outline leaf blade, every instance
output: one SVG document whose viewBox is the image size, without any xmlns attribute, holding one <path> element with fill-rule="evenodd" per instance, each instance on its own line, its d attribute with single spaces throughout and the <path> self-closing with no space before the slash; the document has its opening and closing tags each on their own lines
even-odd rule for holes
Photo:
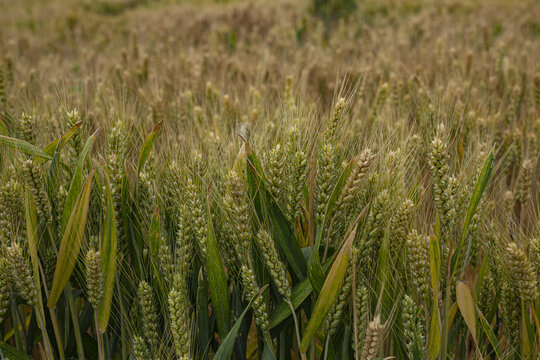
<svg viewBox="0 0 540 360">
<path fill-rule="evenodd" d="M 490 343 L 494 349 L 498 359 L 502 359 L 502 352 L 501 352 L 498 340 L 492 328 L 486 319 L 483 315 L 478 307 L 476 308 L 478 315 L 479 321 L 481 325 L 483 330 L 487 337 Z"/>
<path fill-rule="evenodd" d="M 152 131 L 148 134 L 142 147 L 139 154 L 137 170 L 137 174 L 139 174 L 143 167 L 152 149 L 159 131 L 163 123 L 163 119 L 155 125 Z"/>
<path fill-rule="evenodd" d="M 62 149 L 65 145 L 75 134 L 82 124 L 82 121 L 80 121 L 75 124 L 64 134 L 58 138 L 57 138 L 43 148 L 43 152 L 51 156 L 54 154 L 56 148 Z"/>
<path fill-rule="evenodd" d="M 37 214 L 36 209 L 30 190 L 26 189 L 25 194 L 25 214 L 27 230 L 28 250 L 30 257 L 32 268 L 33 279 L 37 289 L 41 289 L 39 269 L 38 244 L 39 240 L 38 233 Z M 38 291 L 38 309 L 42 316 L 44 313 L 41 291 Z"/>
<path fill-rule="evenodd" d="M 437 302 L 432 303 L 432 309 L 429 330 L 429 346 L 428 350 L 429 354 L 429 359 L 432 360 L 437 358 L 441 350 L 441 338 L 440 319 L 439 310 Z"/>
<path fill-rule="evenodd" d="M 48 302 L 48 307 L 53 307 L 57 302 L 73 271 L 82 243 L 84 229 L 88 212 L 91 186 L 94 172 L 93 168 L 86 180 L 67 224 L 61 243 Z"/>
<path fill-rule="evenodd" d="M 14 149 L 23 153 L 31 156 L 35 156 L 45 160 L 51 160 L 53 156 L 46 153 L 40 149 L 29 143 L 23 140 L 18 139 L 1 135 L 0 136 L 0 144 L 10 148 Z"/>
<path fill-rule="evenodd" d="M 227 334 L 215 354 L 213 359 L 218 360 L 226 360 L 230 359 L 235 341 L 239 330 L 241 326 L 244 317 L 250 308 L 254 300 L 261 293 L 265 290 L 267 286 L 263 286 L 259 291 L 250 301 L 231 329 Z"/>
<path fill-rule="evenodd" d="M 98 307 L 98 318 L 99 330 L 103 332 L 106 330 L 110 316 L 116 276 L 117 246 L 117 236 L 116 221 L 113 202 L 112 198 L 110 181 L 107 173 L 104 170 L 106 182 L 106 198 L 107 206 L 102 240 L 100 245 L 101 261 L 104 277 L 104 295 Z"/>
<path fill-rule="evenodd" d="M 467 236 L 467 230 L 483 194 L 488 181 L 491 175 L 494 159 L 493 153 L 491 151 L 490 153 L 484 162 L 481 172 L 477 181 L 470 200 L 460 239 L 456 248 L 452 255 L 450 265 L 450 277 L 456 273 L 459 262 L 460 255 Z M 464 265 L 466 264 L 467 260 L 466 258 Z"/>
<path fill-rule="evenodd" d="M 476 322 L 475 309 L 475 305 L 471 290 L 468 284 L 462 281 L 459 281 L 456 288 L 456 298 L 459 309 L 472 335 L 475 342 L 477 342 Z"/>
<path fill-rule="evenodd" d="M 213 307 L 216 314 L 216 318 L 219 332 L 221 336 L 226 336 L 229 330 L 230 318 L 230 304 L 227 279 L 216 238 L 212 221 L 209 196 L 207 199 L 207 214 L 208 218 L 207 225 L 207 253 L 206 264 L 208 276 L 208 280 Z"/>
<path fill-rule="evenodd" d="M 356 226 L 348 237 L 335 259 L 333 264 L 327 276 L 314 308 L 313 312 L 306 328 L 301 342 L 300 349 L 302 353 L 306 352 L 308 347 L 320 326 L 337 298 L 347 271 L 348 263 L 353 243 L 356 233 Z"/>
<path fill-rule="evenodd" d="M 86 156 L 91 148 L 96 138 L 97 132 L 96 132 L 90 136 L 84 146 L 79 157 L 76 168 L 73 174 L 72 180 L 65 200 L 63 210 L 61 228 L 63 232 L 73 210 L 78 196 L 80 192 L 82 181 L 82 173 Z"/>
</svg>

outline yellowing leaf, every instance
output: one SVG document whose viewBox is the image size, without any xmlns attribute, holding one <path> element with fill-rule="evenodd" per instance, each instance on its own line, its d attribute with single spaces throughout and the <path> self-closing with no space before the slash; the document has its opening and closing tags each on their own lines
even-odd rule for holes
<svg viewBox="0 0 540 360">
<path fill-rule="evenodd" d="M 460 280 L 457 285 L 456 292 L 457 303 L 460 311 L 476 343 L 477 340 L 476 331 L 476 324 L 475 305 L 471 290 L 468 284 Z"/>
</svg>

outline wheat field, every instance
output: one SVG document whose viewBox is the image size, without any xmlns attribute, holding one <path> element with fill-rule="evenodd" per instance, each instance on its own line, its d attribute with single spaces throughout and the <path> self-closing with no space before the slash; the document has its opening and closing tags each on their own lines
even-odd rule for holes
<svg viewBox="0 0 540 360">
<path fill-rule="evenodd" d="M 116 359 L 120 360 L 183 359 L 322 359 L 540 359 L 540 319 L 540 2 L 532 0 L 256 0 L 206 1 L 185 0 L 0 0 L 0 359 Z"/>
</svg>

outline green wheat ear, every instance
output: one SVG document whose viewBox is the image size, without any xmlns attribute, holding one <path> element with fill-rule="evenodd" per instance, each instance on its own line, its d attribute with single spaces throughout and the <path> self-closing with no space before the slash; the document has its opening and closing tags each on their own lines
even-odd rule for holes
<svg viewBox="0 0 540 360">
<path fill-rule="evenodd" d="M 198 244 L 200 253 L 203 259 L 206 260 L 207 253 L 206 240 L 207 233 L 206 214 L 200 194 L 197 190 L 195 185 L 189 177 L 187 180 L 186 187 L 187 200 L 190 208 L 191 218 L 193 222 L 192 227 L 195 238 Z"/>
<path fill-rule="evenodd" d="M 335 138 L 337 132 L 341 124 L 343 111 L 346 103 L 344 98 L 340 98 L 336 103 L 333 115 L 330 120 L 325 131 L 323 140 L 323 144 L 330 144 L 335 143 L 336 139 Z"/>
<path fill-rule="evenodd" d="M 0 321 L 2 321 L 8 309 L 10 296 L 11 292 L 10 269 L 10 265 L 7 259 L 3 255 L 0 259 Z"/>
<path fill-rule="evenodd" d="M 391 220 L 391 226 L 392 236 L 390 245 L 393 258 L 397 258 L 401 255 L 400 253 L 403 248 L 404 243 L 413 223 L 414 217 L 414 211 L 415 205 L 413 201 L 409 199 L 405 199 L 401 204 L 396 214 Z"/>
<path fill-rule="evenodd" d="M 290 179 L 289 183 L 287 207 L 287 216 L 290 223 L 292 223 L 299 217 L 302 204 L 303 196 L 303 189 L 307 173 L 307 155 L 302 148 L 299 131 L 297 126 L 292 126 L 289 130 L 287 145 L 286 144 L 287 162 L 289 165 L 289 173 Z"/>
<path fill-rule="evenodd" d="M 15 242 L 14 244 L 6 249 L 11 270 L 11 275 L 18 293 L 29 305 L 37 305 L 38 301 L 38 294 L 28 261 L 23 255 L 23 251 L 18 242 Z"/>
<path fill-rule="evenodd" d="M 33 160 L 29 159 L 23 163 L 23 177 L 35 203 L 37 213 L 40 218 L 45 220 L 47 224 L 51 224 L 53 220 L 52 215 L 52 209 L 46 192 L 45 191 L 43 186 L 44 182 L 37 164 Z"/>
<path fill-rule="evenodd" d="M 276 285 L 278 291 L 285 299 L 290 300 L 291 294 L 290 286 L 288 281 L 285 267 L 280 260 L 276 249 L 269 233 L 265 230 L 260 230 L 256 238 L 256 242 L 261 253 L 265 264 L 275 285 Z"/>
<path fill-rule="evenodd" d="M 0 187 L 0 239 L 2 243 L 6 244 L 17 235 L 17 231 L 22 231 L 20 228 L 21 223 L 24 218 L 24 212 L 22 200 L 22 186 L 16 178 L 11 178 L 7 183 Z"/>
<path fill-rule="evenodd" d="M 167 285 L 173 283 L 173 262 L 169 245 L 168 245 L 164 236 L 160 236 L 159 240 L 158 259 L 154 259 L 158 266 Z M 183 263 L 185 267 L 189 264 Z"/>
<path fill-rule="evenodd" d="M 416 230 L 412 230 L 407 237 L 406 250 L 407 265 L 408 265 L 412 286 L 416 291 L 420 299 L 423 299 L 427 296 L 430 282 L 429 273 L 429 237 L 419 234 L 418 234 Z"/>
<path fill-rule="evenodd" d="M 363 347 L 366 329 L 367 329 L 370 309 L 368 288 L 360 283 L 357 287 L 355 297 L 355 305 L 356 317 L 355 336 L 352 342 L 352 346 L 357 352 L 358 357 L 360 357 L 363 351 Z"/>
<path fill-rule="evenodd" d="M 152 357 L 144 339 L 140 336 L 134 336 L 132 342 L 133 340 L 133 351 L 136 360 L 148 360 L 152 359 Z"/>
<path fill-rule="evenodd" d="M 259 288 L 257 285 L 253 271 L 247 266 L 243 265 L 241 268 L 241 272 L 242 282 L 246 296 L 246 299 L 253 299 L 252 307 L 254 311 L 256 325 L 260 328 L 263 333 L 267 334 L 268 330 L 268 317 L 267 306 L 261 293 L 259 293 Z"/>
<path fill-rule="evenodd" d="M 181 204 L 178 219 L 178 226 L 176 234 L 176 243 L 177 247 L 176 254 L 176 267 L 179 274 L 181 274 L 185 278 L 188 274 L 191 264 L 193 261 L 193 256 L 195 252 L 192 237 L 192 229 L 190 221 L 190 214 L 187 204 Z M 165 254 L 159 256 L 159 259 L 154 260 L 167 265 L 164 265 L 165 273 L 172 273 L 168 264 L 169 262 L 170 253 L 167 248 Z M 160 244 L 167 246 L 163 237 L 161 237 L 162 240 Z M 168 284 L 172 282 L 171 277 L 169 276 Z"/>
<path fill-rule="evenodd" d="M 175 351 L 178 358 L 190 358 L 191 349 L 190 334 L 191 326 L 190 307 L 185 280 L 177 274 L 174 276 L 173 285 L 168 296 L 168 304 L 170 325 L 175 347 Z"/>
<path fill-rule="evenodd" d="M 268 153 L 266 161 L 266 177 L 268 184 L 268 188 L 271 193 L 278 201 L 280 203 L 284 200 L 283 197 L 283 191 L 282 191 L 285 178 L 284 177 L 285 154 L 282 145 L 278 144 Z"/>
<path fill-rule="evenodd" d="M 520 294 L 508 280 L 505 280 L 501 287 L 501 303 L 500 303 L 502 311 L 502 322 L 504 326 L 504 330 L 507 337 L 513 346 L 519 345 L 519 325 L 521 309 L 520 302 Z"/>
<path fill-rule="evenodd" d="M 35 116 L 31 115 L 27 113 L 23 113 L 21 117 L 19 127 L 20 125 L 20 134 L 22 139 L 32 144 L 36 144 L 37 132 L 37 122 Z"/>
<path fill-rule="evenodd" d="M 531 189 L 534 163 L 528 159 L 523 162 L 521 168 L 515 193 L 515 199 L 518 204 L 520 208 L 523 208 L 527 203 L 531 197 Z"/>
<path fill-rule="evenodd" d="M 365 337 L 363 343 L 363 349 L 362 354 L 360 358 L 362 360 L 374 360 L 376 357 L 382 342 L 384 334 L 385 328 L 384 324 L 381 324 L 379 315 L 376 315 L 372 321 L 368 325 L 366 331 Z"/>
<path fill-rule="evenodd" d="M 146 4 L 146 0 L 99 0 L 81 7 L 73 1 L 49 0 L 45 5 L 32 1 L 31 17 L 26 2 L 6 1 L 0 48 L 0 350 L 12 359 L 25 354 L 46 359 L 163 359 L 288 358 L 306 360 L 407 358 L 452 360 L 462 358 L 540 358 L 539 332 L 540 228 L 538 221 L 540 149 L 540 42 L 538 22 L 533 19 L 540 5 L 472 1 L 398 3 L 398 11 L 363 1 L 353 14 L 355 0 L 311 0 L 312 14 L 302 2 L 280 1 L 275 4 L 198 4 Z M 50 309 L 42 307 L 50 295 L 59 252 L 75 262 L 68 283 Z M 455 289 L 460 278 L 470 287 L 476 324 L 465 321 L 468 294 Z M 52 36 L 42 36 L 51 8 L 56 14 Z M 90 188 L 82 184 L 91 170 L 94 175 Z M 502 15 L 513 20 L 500 25 Z"/>
<path fill-rule="evenodd" d="M 538 290 L 537 285 L 536 275 L 533 267 L 522 250 L 518 248 L 515 243 L 510 243 L 506 249 L 510 274 L 512 282 L 517 289 L 522 300 L 527 303 L 533 303 L 537 297 Z"/>
<path fill-rule="evenodd" d="M 88 293 L 88 299 L 94 308 L 97 309 L 103 297 L 104 293 L 104 276 L 101 263 L 101 252 L 93 249 L 89 249 L 86 255 L 86 282 Z"/>
<path fill-rule="evenodd" d="M 123 183 L 125 159 L 125 155 L 127 150 L 127 137 L 125 131 L 125 125 L 120 119 L 111 130 L 107 138 L 106 168 L 110 177 L 112 196 L 115 214 L 117 231 L 117 237 L 120 243 L 124 244 L 126 240 L 126 231 L 123 219 L 124 215 L 124 209 L 122 205 Z"/>
<path fill-rule="evenodd" d="M 138 297 L 142 321 L 143 333 L 149 344 L 152 351 L 156 351 L 158 346 L 159 338 L 159 332 L 158 315 L 155 301 L 152 289 L 146 281 L 140 281 L 138 288 Z"/>
<path fill-rule="evenodd" d="M 407 295 L 405 295 L 402 301 L 403 308 L 402 315 L 404 331 L 404 335 L 407 341 L 406 346 L 407 344 L 408 353 L 411 358 L 418 358 L 423 359 L 427 357 L 427 352 L 425 332 L 425 319 L 422 308 L 417 305 L 412 298 Z"/>
<path fill-rule="evenodd" d="M 226 179 L 227 195 L 229 200 L 230 231 L 232 232 L 231 237 L 234 241 L 234 243 L 231 247 L 235 248 L 238 256 L 243 257 L 249 256 L 252 237 L 252 232 L 250 224 L 249 207 L 249 200 L 247 194 L 247 185 L 235 170 L 230 170 L 227 174 Z"/>
<path fill-rule="evenodd" d="M 333 188 L 335 175 L 335 164 L 336 154 L 335 147 L 331 144 L 324 144 L 320 150 L 317 165 L 316 199 L 315 217 L 318 223 L 322 223 L 327 205 Z"/>
<path fill-rule="evenodd" d="M 75 168 L 77 162 L 83 146 L 81 136 L 81 130 L 78 130 L 73 136 L 71 140 L 67 143 L 69 154 L 69 158 L 71 166 Z M 80 112 L 76 109 L 66 112 L 65 116 L 65 120 L 67 128 L 71 128 L 81 121 Z"/>
<path fill-rule="evenodd" d="M 335 211 L 330 215 L 334 217 L 334 222 L 332 232 L 332 242 L 335 243 L 344 237 L 347 227 L 356 215 L 358 204 L 358 198 L 362 190 L 365 186 L 365 178 L 372 163 L 374 157 L 370 149 L 365 149 L 355 158 L 353 168 L 335 204 Z"/>
</svg>

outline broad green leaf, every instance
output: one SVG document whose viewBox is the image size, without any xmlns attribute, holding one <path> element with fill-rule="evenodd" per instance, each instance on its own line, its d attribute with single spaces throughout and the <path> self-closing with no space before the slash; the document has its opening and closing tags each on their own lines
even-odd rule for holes
<svg viewBox="0 0 540 360">
<path fill-rule="evenodd" d="M 32 358 L 24 353 L 20 351 L 8 344 L 2 341 L 0 341 L 0 350 L 1 356 L 0 358 L 4 359 L 15 360 L 31 360 Z"/>
<path fill-rule="evenodd" d="M 302 353 L 306 352 L 311 342 L 317 331 L 323 322 L 339 294 L 342 284 L 346 274 L 349 258 L 352 246 L 356 233 L 356 226 L 346 240 L 338 254 L 327 276 L 314 308 L 313 312 L 306 328 L 301 342 L 300 349 Z"/>
<path fill-rule="evenodd" d="M 227 334 L 214 356 L 212 360 L 229 360 L 231 357 L 234 345 L 237 335 L 242 323 L 244 317 L 250 308 L 255 298 L 261 293 L 265 290 L 266 286 L 263 286 L 259 291 L 250 301 L 248 305 L 239 317 L 231 329 Z"/>
<path fill-rule="evenodd" d="M 441 350 L 441 334 L 438 303 L 436 300 L 432 305 L 431 318 L 429 329 L 429 359 L 432 360 L 437 358 Z"/>
<path fill-rule="evenodd" d="M 324 230 L 323 223 L 316 227 L 314 212 L 314 205 L 316 188 L 315 163 L 315 158 L 313 154 L 310 161 L 310 172 L 306 188 L 308 193 L 307 202 L 308 206 L 307 223 L 308 231 L 307 238 L 313 246 L 311 248 L 311 252 L 307 262 L 307 274 L 313 288 L 316 293 L 320 293 L 326 277 L 322 267 L 319 252 Z"/>
<path fill-rule="evenodd" d="M 315 243 L 307 264 L 308 278 L 316 292 L 316 293 L 320 293 L 325 280 L 325 274 L 322 268 L 319 253 L 321 235 L 316 236 L 317 239 Z M 322 231 L 322 228 L 319 229 Z"/>
<path fill-rule="evenodd" d="M 276 360 L 276 358 L 269 345 L 265 342 L 264 344 L 262 356 L 261 360 Z"/>
<path fill-rule="evenodd" d="M 538 336 L 537 340 L 539 337 L 540 339 L 540 324 L 538 320 L 537 314 L 537 310 L 534 305 L 531 305 L 531 314 L 532 318 L 531 321 L 533 324 L 536 330 L 536 336 Z M 533 331 L 532 334 L 531 338 L 533 338 L 534 340 L 535 334 Z"/>
<path fill-rule="evenodd" d="M 32 266 L 33 279 L 37 289 L 41 289 L 40 281 L 38 247 L 39 238 L 38 235 L 38 229 L 36 208 L 31 194 L 29 189 L 26 189 L 25 194 L 25 213 L 28 244 L 28 251 Z M 44 317 L 44 312 L 41 292 L 38 290 L 38 308 L 42 316 Z"/>
<path fill-rule="evenodd" d="M 230 326 L 230 304 L 227 280 L 217 241 L 215 235 L 212 219 L 209 198 L 207 198 L 208 219 L 207 220 L 207 255 L 206 264 L 208 280 L 213 308 L 216 318 L 219 333 L 223 338 L 228 333 Z"/>
<path fill-rule="evenodd" d="M 58 300 L 71 275 L 76 263 L 82 243 L 84 231 L 89 204 L 91 186 L 94 170 L 92 169 L 85 182 L 76 202 L 68 222 L 61 242 L 54 274 L 51 290 L 48 301 L 48 306 L 53 307 Z"/>
<path fill-rule="evenodd" d="M 476 308 L 479 320 L 483 330 L 487 337 L 490 343 L 494 349 L 498 359 L 502 359 L 502 354 L 497 337 L 494 332 L 492 328 L 481 312 L 479 308 L 478 307 Z"/>
<path fill-rule="evenodd" d="M 436 237 L 432 235 L 430 238 L 430 268 L 431 280 L 433 292 L 436 295 L 435 298 L 438 298 L 440 282 L 441 261 L 440 252 L 440 247 L 438 241 Z"/>
<path fill-rule="evenodd" d="M 440 315 L 437 301 L 433 301 L 432 306 L 431 319 L 429 329 L 429 359 L 435 359 L 439 354 L 441 349 L 440 320 Z M 437 238 L 431 235 L 430 240 L 430 269 L 433 294 L 437 294 L 438 298 L 440 279 L 441 259 L 440 254 L 440 250 Z"/>
<path fill-rule="evenodd" d="M 204 279 L 203 274 L 201 269 L 199 274 L 197 278 L 198 279 L 197 300 L 197 329 L 199 344 L 201 344 L 201 348 L 206 349 L 210 342 L 209 316 L 208 311 L 208 304 L 207 291 L 204 283 Z M 205 358 L 207 357 L 207 354 L 203 354 Z"/>
<path fill-rule="evenodd" d="M 161 121 L 155 125 L 152 131 L 146 138 L 140 151 L 139 156 L 137 170 L 137 174 L 139 174 L 143 167 L 148 157 L 155 142 L 158 132 L 162 125 L 163 121 Z"/>
<path fill-rule="evenodd" d="M 322 238 L 320 234 L 322 230 L 320 226 L 318 232 L 316 236 L 316 241 L 314 247 L 308 259 L 308 275 L 311 282 L 313 286 L 318 294 L 321 290 L 323 285 L 326 278 L 326 268 L 320 262 L 319 253 L 320 243 Z M 361 212 L 356 219 L 350 226 L 355 226 L 360 220 L 367 212 L 369 206 L 366 206 Z M 379 270 L 383 270 L 380 267 Z"/>
<path fill-rule="evenodd" d="M 5 146 L 19 151 L 25 154 L 38 157 L 42 159 L 48 160 L 52 159 L 52 155 L 46 153 L 40 149 L 29 143 L 23 140 L 18 139 L 0 135 L 0 144 Z"/>
<path fill-rule="evenodd" d="M 82 124 L 82 121 L 79 121 L 79 122 L 75 124 L 64 134 L 61 137 L 57 138 L 47 145 L 43 150 L 43 152 L 51 156 L 54 154 L 56 148 L 62 149 L 65 145 L 75 134 Z"/>
<path fill-rule="evenodd" d="M 64 202 L 62 217 L 62 221 L 61 228 L 63 232 L 74 208 L 76 201 L 81 189 L 82 179 L 82 174 L 85 160 L 86 156 L 91 148 L 96 138 L 97 132 L 94 132 L 87 140 L 79 156 L 78 162 L 75 170 L 74 170 L 70 186 Z"/>
<path fill-rule="evenodd" d="M 456 292 L 456 298 L 459 309 L 468 327 L 475 342 L 477 342 L 476 322 L 475 307 L 475 303 L 469 285 L 462 281 L 459 281 L 457 285 Z"/>
<path fill-rule="evenodd" d="M 291 302 L 294 309 L 298 309 L 302 303 L 306 300 L 313 290 L 312 285 L 309 279 L 305 278 L 292 289 L 291 296 Z M 282 300 L 277 305 L 272 312 L 269 317 L 269 329 L 272 329 L 277 326 L 291 315 L 291 311 L 290 307 L 286 302 Z M 328 269 L 331 263 L 328 261 L 323 264 L 323 269 L 325 273 Z"/>
<path fill-rule="evenodd" d="M 290 225 L 277 204 L 266 188 L 264 175 L 260 164 L 255 154 L 246 142 L 246 147 L 247 163 L 246 170 L 250 193 L 250 197 L 254 200 L 255 208 L 260 219 L 268 217 L 272 226 L 272 235 L 277 247 L 285 256 L 294 273 L 299 279 L 303 279 L 307 273 L 307 266 L 298 241 L 291 229 Z"/>
<path fill-rule="evenodd" d="M 450 327 L 451 327 L 455 318 L 456 313 L 457 315 L 458 305 L 456 301 L 455 303 L 453 303 L 449 310 L 447 318 L 449 319 L 449 323 Z"/>
<path fill-rule="evenodd" d="M 350 358 L 349 354 L 352 349 L 351 346 L 352 341 L 351 340 L 352 330 L 350 325 L 346 325 L 344 329 L 342 340 L 341 351 L 341 358 L 344 359 L 348 359 Z"/>
<path fill-rule="evenodd" d="M 98 309 L 98 317 L 99 329 L 102 333 L 106 330 L 110 316 L 112 302 L 114 291 L 114 286 L 116 277 L 117 247 L 117 226 L 115 216 L 114 206 L 112 198 L 110 181 L 107 173 L 104 170 L 105 178 L 105 188 L 106 208 L 105 219 L 102 231 L 102 238 L 100 243 L 101 263 L 104 275 L 104 295 Z"/>
<path fill-rule="evenodd" d="M 467 231 L 472 218 L 475 213 L 491 174 L 494 159 L 493 157 L 493 153 L 490 153 L 486 159 L 472 194 L 469 204 L 461 236 L 457 246 L 451 257 L 451 270 L 450 277 L 455 274 L 458 266 L 460 255 L 467 237 Z M 466 258 L 464 264 L 468 263 Z"/>
</svg>

